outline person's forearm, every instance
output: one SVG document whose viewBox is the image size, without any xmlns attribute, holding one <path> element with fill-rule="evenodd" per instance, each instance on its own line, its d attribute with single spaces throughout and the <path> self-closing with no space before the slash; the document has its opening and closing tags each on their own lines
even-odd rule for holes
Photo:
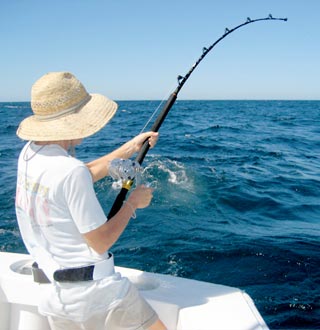
<svg viewBox="0 0 320 330">
<path fill-rule="evenodd" d="M 158 137 L 158 132 L 144 132 L 146 133 L 141 133 L 121 146 L 121 147 L 110 153 L 104 156 L 86 164 L 90 171 L 94 182 L 98 181 L 108 175 L 108 170 L 109 164 L 113 159 L 118 158 L 127 159 L 131 157 L 132 155 L 140 150 L 144 142 L 147 140 L 149 141 L 150 148 L 154 147 L 157 141 Z"/>
<path fill-rule="evenodd" d="M 135 212 L 136 208 L 134 204 L 127 202 L 122 207 L 117 214 L 102 226 L 84 235 L 84 239 L 85 238 L 89 246 L 93 248 L 97 253 L 102 254 L 109 250 L 112 246 L 119 238 L 127 226 L 129 222 L 131 217 L 135 217 Z"/>
<path fill-rule="evenodd" d="M 120 147 L 112 152 L 95 160 L 88 163 L 86 165 L 90 171 L 93 179 L 93 183 L 103 178 L 109 174 L 108 168 L 111 161 L 116 158 L 128 159 L 129 158 L 136 152 L 134 144 L 132 140 L 130 140 Z"/>
</svg>

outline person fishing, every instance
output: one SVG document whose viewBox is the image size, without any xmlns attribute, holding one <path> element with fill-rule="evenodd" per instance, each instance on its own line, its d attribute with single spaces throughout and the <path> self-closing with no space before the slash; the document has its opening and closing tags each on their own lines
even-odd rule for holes
<svg viewBox="0 0 320 330">
<path fill-rule="evenodd" d="M 53 329 L 120 329 L 144 329 L 161 330 L 166 328 L 152 308 L 128 279 L 115 272 L 113 257 L 109 250 L 118 239 L 135 213 L 136 209 L 148 207 L 153 197 L 153 189 L 140 184 L 130 194 L 116 214 L 107 219 L 94 191 L 93 183 L 112 173 L 121 176 L 125 174 L 115 165 L 119 159 L 127 160 L 141 149 L 143 144 L 147 139 L 151 149 L 157 143 L 158 133 L 152 131 L 140 134 L 110 153 L 86 164 L 69 154 L 83 139 L 101 130 L 112 118 L 118 107 L 115 102 L 100 94 L 89 94 L 79 80 L 70 72 L 51 72 L 38 79 L 32 87 L 31 98 L 32 115 L 22 121 L 17 130 L 18 137 L 28 141 L 21 151 L 18 162 L 16 198 L 16 211 L 18 223 L 22 238 L 27 249 L 50 283 L 41 286 L 41 297 L 38 308 L 40 313 L 48 317 L 49 326 Z M 129 172 L 136 171 L 135 165 L 133 161 Z"/>
</svg>

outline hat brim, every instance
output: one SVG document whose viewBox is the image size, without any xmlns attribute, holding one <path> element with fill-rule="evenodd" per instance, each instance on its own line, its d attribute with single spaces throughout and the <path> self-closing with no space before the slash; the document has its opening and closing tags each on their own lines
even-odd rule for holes
<svg viewBox="0 0 320 330">
<path fill-rule="evenodd" d="M 117 103 L 99 94 L 90 94 L 91 97 L 89 101 L 75 113 L 70 114 L 54 119 L 43 121 L 33 115 L 23 120 L 18 127 L 17 134 L 21 139 L 36 141 L 57 141 L 81 139 L 92 135 L 104 127 L 111 119 L 115 113 L 118 107 Z"/>
</svg>

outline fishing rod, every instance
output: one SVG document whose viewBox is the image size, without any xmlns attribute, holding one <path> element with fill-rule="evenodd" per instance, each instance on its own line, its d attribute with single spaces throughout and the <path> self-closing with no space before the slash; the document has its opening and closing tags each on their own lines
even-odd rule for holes
<svg viewBox="0 0 320 330">
<path fill-rule="evenodd" d="M 151 128 L 151 131 L 157 132 L 162 124 L 177 98 L 178 94 L 192 73 L 195 69 L 209 52 L 222 40 L 227 36 L 236 30 L 246 25 L 260 21 L 267 21 L 274 20 L 287 21 L 287 18 L 275 18 L 270 14 L 268 17 L 255 19 L 250 19 L 250 17 L 243 23 L 231 29 L 226 28 L 224 34 L 211 45 L 207 48 L 203 46 L 202 54 L 195 63 L 190 69 L 184 76 L 179 75 L 177 78 L 178 80 L 178 85 L 171 95 L 169 97 Z M 125 180 L 122 184 L 122 188 L 117 196 L 111 209 L 108 215 L 108 219 L 112 218 L 120 209 L 126 197 L 127 193 L 131 188 L 133 184 L 134 180 Z M 147 139 L 143 145 L 135 160 L 137 162 L 141 165 L 150 147 Z"/>
</svg>

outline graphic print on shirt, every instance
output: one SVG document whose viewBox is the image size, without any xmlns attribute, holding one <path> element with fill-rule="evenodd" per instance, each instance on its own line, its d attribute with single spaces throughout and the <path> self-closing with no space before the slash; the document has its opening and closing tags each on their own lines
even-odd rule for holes
<svg viewBox="0 0 320 330">
<path fill-rule="evenodd" d="M 49 213 L 49 204 L 48 202 L 49 188 L 40 184 L 39 182 L 36 182 L 30 178 L 26 174 L 19 172 L 17 180 L 16 203 L 16 208 L 20 213 L 24 215 L 25 220 L 29 222 L 33 226 L 50 226 L 51 224 Z"/>
</svg>

